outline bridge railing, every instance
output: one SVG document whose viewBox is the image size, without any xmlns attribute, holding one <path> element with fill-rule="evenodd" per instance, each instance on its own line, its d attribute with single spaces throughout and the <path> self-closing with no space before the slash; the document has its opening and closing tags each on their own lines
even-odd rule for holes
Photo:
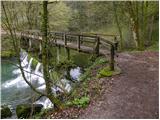
<svg viewBox="0 0 160 120">
<path fill-rule="evenodd" d="M 117 49 L 118 45 L 117 36 L 115 35 L 107 35 L 110 36 L 114 39 L 112 41 L 105 38 L 104 36 L 108 36 L 105 34 L 81 33 L 80 34 L 76 33 L 57 32 L 56 32 L 48 32 L 49 42 L 54 44 L 57 45 L 62 45 L 62 46 L 70 48 L 72 44 L 74 47 L 74 49 L 76 49 L 79 51 L 87 52 L 92 53 L 94 52 L 95 54 L 100 55 L 100 54 L 107 55 L 106 51 L 102 50 L 101 48 L 102 46 L 109 51 L 110 59 L 110 66 L 111 70 L 114 70 L 114 60 L 115 52 Z M 42 40 L 42 36 L 40 32 L 26 31 L 24 32 L 22 32 L 21 35 L 24 38 L 29 38 L 29 40 L 36 40 L 41 41 L 40 43 L 44 42 Z"/>
<path fill-rule="evenodd" d="M 55 38 L 59 38 L 56 41 L 59 39 L 63 39 L 64 40 L 64 44 L 67 45 L 68 40 L 67 38 L 70 37 L 70 38 L 74 38 L 74 41 L 77 41 L 77 50 L 80 51 L 81 49 L 81 44 L 84 42 L 88 43 L 92 43 L 96 46 L 93 48 L 96 54 L 99 55 L 100 51 L 100 46 L 102 46 L 109 50 L 110 52 L 110 66 L 111 70 L 114 70 L 114 64 L 115 60 L 114 62 L 115 51 L 117 50 L 118 44 L 117 36 L 115 35 L 98 34 L 93 34 L 85 33 L 81 34 L 73 33 L 66 33 L 58 32 L 53 34 L 58 37 Z M 99 35 L 108 36 L 109 36 L 113 37 L 113 41 L 108 40 L 105 38 Z M 71 39 L 69 39 L 70 41 L 68 42 L 74 42 L 72 41 L 71 40 Z M 107 53 L 103 53 L 106 55 L 107 55 Z M 87 38 L 89 39 L 86 39 Z"/>
</svg>

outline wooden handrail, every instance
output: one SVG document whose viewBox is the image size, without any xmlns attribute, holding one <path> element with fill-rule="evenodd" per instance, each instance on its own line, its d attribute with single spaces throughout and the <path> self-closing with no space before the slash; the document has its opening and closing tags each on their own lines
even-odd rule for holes
<svg viewBox="0 0 160 120">
<path fill-rule="evenodd" d="M 117 50 L 118 43 L 116 35 L 109 35 L 114 37 L 114 41 L 107 40 L 107 39 L 103 37 L 99 34 L 93 34 L 79 33 L 81 34 L 75 33 L 58 32 L 49 32 L 50 37 L 52 37 L 54 41 L 54 42 L 51 39 L 50 43 L 53 43 L 57 45 L 60 45 L 66 47 L 67 49 L 69 48 L 73 48 L 79 50 L 77 51 L 82 51 L 80 50 L 87 52 L 85 51 L 95 52 L 96 55 L 99 55 L 100 53 L 100 45 L 104 45 L 103 46 L 108 48 L 109 45 L 110 47 L 110 69 L 113 70 L 114 70 L 114 60 L 115 50 Z M 25 38 L 29 38 L 38 40 L 42 42 L 42 38 L 40 34 L 40 32 L 33 32 L 29 31 L 25 31 L 19 34 Z M 84 49 L 84 45 L 80 45 L 82 44 L 80 43 L 83 42 L 94 43 L 95 45 L 94 49 L 93 51 L 90 46 L 89 50 L 86 45 Z M 75 37 L 75 39 L 77 42 L 77 47 L 74 47 L 75 43 L 73 44 L 68 45 L 69 41 L 68 40 L 67 41 L 68 37 Z M 107 53 L 103 53 L 104 56 Z M 57 42 L 59 40 L 62 42 Z M 81 50 L 81 46 L 82 46 L 82 48 Z M 72 45 L 74 46 L 69 46 Z M 88 41 L 87 39 L 88 37 Z M 86 39 L 83 39 L 84 38 Z M 71 41 L 70 42 L 71 44 Z"/>
</svg>

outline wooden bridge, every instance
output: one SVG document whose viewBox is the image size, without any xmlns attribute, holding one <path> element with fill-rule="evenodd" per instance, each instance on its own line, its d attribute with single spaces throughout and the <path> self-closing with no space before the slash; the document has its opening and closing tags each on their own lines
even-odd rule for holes
<svg viewBox="0 0 160 120">
<path fill-rule="evenodd" d="M 110 58 L 110 69 L 113 70 L 114 70 L 114 60 L 115 52 L 117 49 L 118 45 L 117 36 L 113 35 L 98 34 L 92 33 L 86 33 L 80 34 L 74 33 L 56 32 L 49 32 L 48 35 L 49 44 L 52 45 L 54 45 L 64 47 L 68 50 L 69 49 L 78 50 L 76 51 L 82 52 L 96 54 L 97 56 L 101 55 L 105 55 L 108 58 Z M 29 49 L 32 47 L 32 42 L 35 41 L 40 41 L 35 43 L 38 44 L 39 42 L 39 48 L 41 52 L 42 46 L 42 35 L 38 32 L 28 31 L 24 31 L 26 32 L 21 32 L 21 40 L 23 44 L 23 41 L 27 41 Z M 112 38 L 112 40 L 108 40 L 103 36 L 107 36 L 111 38 Z"/>
</svg>

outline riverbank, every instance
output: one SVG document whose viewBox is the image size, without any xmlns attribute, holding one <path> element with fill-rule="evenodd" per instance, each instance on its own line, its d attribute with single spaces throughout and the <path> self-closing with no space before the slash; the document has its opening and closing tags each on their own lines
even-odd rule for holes
<svg viewBox="0 0 160 120">
<path fill-rule="evenodd" d="M 15 61 L 10 58 L 11 59 L 8 59 L 2 60 L 2 80 L 1 84 L 2 94 L 2 103 L 7 105 L 8 106 L 9 105 L 13 113 L 15 113 L 14 116 L 16 119 L 16 115 L 15 111 L 17 107 L 17 105 L 22 104 L 30 104 L 35 102 L 37 104 L 42 104 L 44 108 L 44 109 L 48 109 L 48 105 L 50 109 L 50 103 L 48 98 L 45 98 L 45 99 L 42 97 L 33 102 L 31 99 L 32 96 L 35 96 L 32 91 L 23 79 L 20 69 L 15 65 L 17 65 L 17 61 L 15 59 Z M 73 84 L 77 82 L 78 85 L 79 74 L 80 76 L 83 72 L 82 68 L 77 66 L 73 66 L 69 61 L 67 63 L 66 59 L 63 63 L 63 61 L 59 61 L 59 63 L 55 66 L 54 64 L 54 68 L 61 67 L 71 67 L 69 71 L 67 73 L 71 75 L 69 75 L 71 79 L 67 79 L 66 73 L 63 69 L 63 73 L 57 73 L 64 77 L 62 78 L 58 78 L 63 84 L 64 89 L 68 91 L 71 89 Z M 33 57 L 28 54 L 27 52 L 23 51 L 21 51 L 21 63 L 23 67 L 24 71 L 26 71 L 31 72 L 35 74 L 41 75 L 43 76 L 41 70 L 42 72 L 42 64 L 36 60 L 38 62 L 33 62 L 35 61 Z M 31 75 L 26 72 L 24 72 L 27 79 L 31 81 L 32 83 L 38 90 L 43 91 L 45 90 L 45 84 L 43 79 L 41 76 Z M 54 74 L 50 77 L 55 77 L 53 79 L 58 77 L 55 71 L 50 70 L 51 75 L 53 71 Z M 53 87 L 53 91 L 54 93 L 58 91 L 58 88 L 55 88 L 54 84 Z M 51 107 L 52 109 L 53 105 L 53 103 Z"/>
<path fill-rule="evenodd" d="M 98 79 L 100 79 L 107 76 L 112 76 L 111 74 L 115 75 L 116 74 L 120 74 L 121 71 L 120 70 L 117 66 L 115 72 L 104 69 L 108 67 L 109 63 L 104 57 L 100 57 L 96 59 L 96 60 L 89 68 L 85 69 L 85 71 L 83 75 L 81 76 L 81 80 L 82 80 L 80 84 L 77 85 L 75 89 L 69 97 L 71 98 L 66 102 L 66 106 L 63 110 L 59 111 L 55 111 L 55 110 L 47 112 L 47 115 L 46 113 L 44 118 L 44 114 L 42 118 L 58 119 L 63 118 L 63 119 L 70 118 L 78 118 L 82 111 L 88 108 L 92 102 L 97 100 L 102 94 L 103 88 L 103 82 Z M 103 70 L 105 74 L 101 74 L 101 73 Z M 107 75 L 105 76 L 101 76 L 99 75 Z M 109 88 L 109 83 L 108 86 Z"/>
<path fill-rule="evenodd" d="M 145 52 L 127 53 L 120 53 L 116 61 L 122 69 L 122 74 L 111 77 L 107 77 L 99 79 L 92 79 L 87 85 L 89 89 L 87 92 L 91 95 L 91 98 L 88 106 L 84 108 L 77 107 L 73 107 L 67 108 L 61 111 L 51 112 L 47 114 L 46 118 L 64 118 L 62 119 L 71 118 L 77 118 L 86 119 L 86 118 L 90 119 L 97 118 L 95 119 L 118 118 L 158 118 L 159 114 L 158 113 L 158 71 L 158 52 L 143 51 Z M 93 74 L 97 69 L 96 68 L 92 70 Z M 100 86 L 100 88 L 96 89 L 94 86 Z M 90 88 L 95 88 L 91 90 Z M 83 87 L 80 88 L 83 89 Z"/>
</svg>

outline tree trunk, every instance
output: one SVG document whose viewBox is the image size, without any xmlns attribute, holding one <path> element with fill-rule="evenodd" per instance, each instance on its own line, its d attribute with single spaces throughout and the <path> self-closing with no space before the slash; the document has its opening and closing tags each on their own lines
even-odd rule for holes
<svg viewBox="0 0 160 120">
<path fill-rule="evenodd" d="M 113 3 L 114 13 L 115 19 L 118 29 L 120 37 L 120 50 L 124 49 L 123 48 L 123 41 L 122 32 L 118 18 L 116 7 L 117 7 L 114 1 Z"/>
<path fill-rule="evenodd" d="M 153 25 L 154 18 L 153 14 L 151 18 L 149 21 L 148 34 L 148 45 L 150 45 L 152 40 Z"/>
<path fill-rule="evenodd" d="M 127 4 L 129 9 L 130 20 L 132 33 L 133 35 L 133 39 L 135 43 L 136 48 L 140 49 L 141 48 L 140 44 L 139 33 L 139 24 L 138 9 L 138 4 L 136 1 L 135 6 L 136 10 L 134 10 L 134 7 L 131 1 L 127 2 L 130 4 Z"/>
<path fill-rule="evenodd" d="M 49 75 L 49 71 L 48 56 L 48 51 L 49 49 L 48 46 L 49 48 L 48 43 L 48 12 L 47 8 L 48 4 L 48 1 L 43 1 L 43 12 L 42 16 L 43 14 L 42 19 L 42 56 L 43 72 L 46 86 L 46 90 L 47 96 L 51 101 L 53 103 L 59 108 L 61 109 L 62 107 L 61 103 L 58 98 L 54 97 L 53 93 L 52 92 L 52 84 L 51 84 L 52 82 Z"/>
<path fill-rule="evenodd" d="M 47 63 L 48 59 L 48 42 L 47 33 L 48 35 L 47 31 L 48 33 L 47 29 L 48 19 L 48 14 L 47 7 L 48 1 L 43 1 L 43 16 L 42 20 L 43 18 L 42 23 L 42 55 L 43 71 L 44 77 L 46 84 L 46 90 L 47 94 L 51 94 L 51 92 L 52 92 L 50 88 L 49 76 L 48 61 Z"/>
<path fill-rule="evenodd" d="M 144 49 L 144 45 L 145 35 L 145 29 L 143 28 L 145 28 L 144 24 L 145 26 L 144 17 L 144 1 L 141 1 L 141 38 L 140 36 L 141 40 L 141 44 Z"/>
</svg>

